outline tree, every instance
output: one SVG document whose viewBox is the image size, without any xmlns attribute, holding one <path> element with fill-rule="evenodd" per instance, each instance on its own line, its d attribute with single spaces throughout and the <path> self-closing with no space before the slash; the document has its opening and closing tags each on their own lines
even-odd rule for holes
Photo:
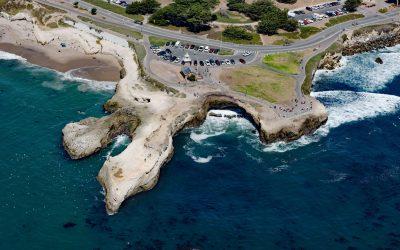
<svg viewBox="0 0 400 250">
<path fill-rule="evenodd" d="M 262 34 L 272 35 L 276 33 L 278 29 L 283 29 L 290 32 L 294 31 L 298 28 L 298 24 L 296 20 L 289 18 L 287 14 L 287 10 L 281 10 L 278 8 L 273 8 L 268 12 L 263 15 L 259 24 L 257 28 L 257 31 Z"/>
<path fill-rule="evenodd" d="M 148 14 L 152 14 L 158 10 L 160 6 L 160 3 L 156 0 L 144 0 L 140 1 L 135 1 L 128 5 L 126 9 L 126 13 L 131 14 L 140 14 L 144 15 Z"/>
<path fill-rule="evenodd" d="M 91 13 L 92 15 L 96 15 L 97 13 L 97 9 L 96 8 L 92 8 L 91 11 Z"/>
<path fill-rule="evenodd" d="M 244 40 L 252 40 L 253 36 L 251 33 L 247 32 L 244 28 L 235 26 L 229 26 L 223 31 L 223 35 L 230 38 Z"/>
<path fill-rule="evenodd" d="M 352 12 L 356 11 L 359 6 L 361 5 L 362 1 L 363 0 L 346 0 L 344 4 L 344 8 L 350 12 Z"/>
</svg>

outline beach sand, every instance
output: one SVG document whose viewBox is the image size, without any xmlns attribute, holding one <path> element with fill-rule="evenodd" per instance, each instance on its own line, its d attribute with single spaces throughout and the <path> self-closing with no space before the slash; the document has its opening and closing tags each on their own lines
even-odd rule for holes
<svg viewBox="0 0 400 250">
<path fill-rule="evenodd" d="M 73 76 L 99 81 L 109 81 L 116 82 L 120 80 L 120 71 L 122 67 L 116 58 L 110 55 L 99 54 L 93 55 L 86 55 L 70 49 L 64 48 L 57 48 L 50 46 L 43 46 L 35 44 L 30 45 L 21 43 L 17 45 L 9 43 L 0 43 L 0 50 L 10 53 L 18 55 L 24 58 L 29 62 L 40 66 L 53 69 L 60 72 L 71 72 Z"/>
</svg>

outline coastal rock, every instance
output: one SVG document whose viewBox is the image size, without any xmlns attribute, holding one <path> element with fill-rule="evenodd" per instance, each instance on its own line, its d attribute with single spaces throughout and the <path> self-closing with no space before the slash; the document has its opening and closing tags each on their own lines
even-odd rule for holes
<svg viewBox="0 0 400 250">
<path fill-rule="evenodd" d="M 197 100 L 175 102 L 169 106 L 168 110 L 164 115 L 152 113 L 152 116 L 146 115 L 140 116 L 142 122 L 137 129 L 130 145 L 119 155 L 108 158 L 99 173 L 98 179 L 106 191 L 106 207 L 109 214 L 115 214 L 124 200 L 131 196 L 143 191 L 149 190 L 155 186 L 159 177 L 161 167 L 173 156 L 173 136 L 185 127 L 190 126 L 197 126 L 203 122 L 209 110 L 216 108 L 238 108 L 246 112 L 259 132 L 261 140 L 268 143 L 280 140 L 293 140 L 312 132 L 327 120 L 327 112 L 322 104 L 310 97 L 313 107 L 310 112 L 290 118 L 276 119 L 271 111 L 261 106 L 256 106 L 243 97 L 218 93 L 210 93 Z"/>
<path fill-rule="evenodd" d="M 379 57 L 378 56 L 375 60 L 375 62 L 379 64 L 383 64 L 383 60 Z"/>
<path fill-rule="evenodd" d="M 342 57 L 343 56 L 339 53 L 327 53 L 320 62 L 318 66 L 318 69 L 332 70 L 341 66 L 340 61 Z"/>
<path fill-rule="evenodd" d="M 22 12 L 20 12 L 10 18 L 11 21 L 26 21 L 32 23 L 33 21 L 29 14 Z"/>
<path fill-rule="evenodd" d="M 63 143 L 64 147 L 72 159 L 79 159 L 90 155 L 105 147 L 117 136 L 121 134 L 125 134 L 129 136 L 133 136 L 134 131 L 140 122 L 133 109 L 121 109 L 116 112 L 108 116 L 99 119 L 97 118 L 88 118 L 76 123 L 67 124 L 62 131 L 63 135 Z"/>
</svg>

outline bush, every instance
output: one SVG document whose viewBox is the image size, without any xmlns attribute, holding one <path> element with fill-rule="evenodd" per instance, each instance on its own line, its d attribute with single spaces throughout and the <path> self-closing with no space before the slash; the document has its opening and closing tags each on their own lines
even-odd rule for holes
<svg viewBox="0 0 400 250">
<path fill-rule="evenodd" d="M 295 31 L 298 27 L 298 22 L 293 19 L 288 18 L 286 9 L 283 11 L 275 7 L 270 10 L 270 11 L 265 13 L 262 17 L 257 28 L 257 32 L 263 34 L 271 35 L 276 34 L 278 29 L 283 29 L 290 32 Z"/>
<path fill-rule="evenodd" d="M 92 15 L 96 15 L 97 13 L 97 9 L 96 8 L 92 8 L 91 11 L 91 13 Z"/>
<path fill-rule="evenodd" d="M 196 78 L 194 74 L 191 74 L 186 78 L 190 81 L 196 81 Z"/>
<path fill-rule="evenodd" d="M 223 31 L 223 35 L 230 38 L 244 40 L 252 40 L 253 36 L 251 33 L 247 32 L 244 28 L 235 26 L 229 26 Z"/>
<path fill-rule="evenodd" d="M 359 6 L 361 5 L 362 1 L 363 0 L 346 0 L 344 4 L 344 8 L 350 12 L 352 12 L 356 11 Z"/>
<path fill-rule="evenodd" d="M 131 14 L 143 14 L 141 15 L 151 14 L 155 12 L 159 9 L 160 5 L 160 3 L 156 0 L 144 0 L 140 1 L 137 1 L 133 2 L 129 5 L 128 5 L 126 9 L 126 13 Z"/>
</svg>

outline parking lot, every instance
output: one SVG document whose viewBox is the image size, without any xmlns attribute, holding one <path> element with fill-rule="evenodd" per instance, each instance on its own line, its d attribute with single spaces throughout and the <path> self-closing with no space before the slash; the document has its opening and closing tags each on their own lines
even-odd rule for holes
<svg viewBox="0 0 400 250">
<path fill-rule="evenodd" d="M 338 16 L 345 14 L 346 12 L 343 8 L 343 2 L 341 1 L 334 1 L 332 2 L 326 3 L 307 7 L 302 9 L 290 11 L 288 14 L 299 22 L 300 25 L 307 25 L 320 20 L 331 17 Z"/>
<path fill-rule="evenodd" d="M 164 46 L 159 47 L 157 46 L 151 46 L 150 48 L 152 51 L 154 56 L 158 57 L 160 59 L 173 64 L 180 65 L 192 66 L 207 67 L 220 67 L 233 65 L 238 64 L 245 64 L 249 63 L 253 61 L 255 57 L 255 53 L 251 51 L 239 51 L 232 55 L 220 55 L 221 50 L 217 48 L 214 48 L 204 45 L 185 44 L 178 41 L 174 42 L 169 42 Z"/>
</svg>

